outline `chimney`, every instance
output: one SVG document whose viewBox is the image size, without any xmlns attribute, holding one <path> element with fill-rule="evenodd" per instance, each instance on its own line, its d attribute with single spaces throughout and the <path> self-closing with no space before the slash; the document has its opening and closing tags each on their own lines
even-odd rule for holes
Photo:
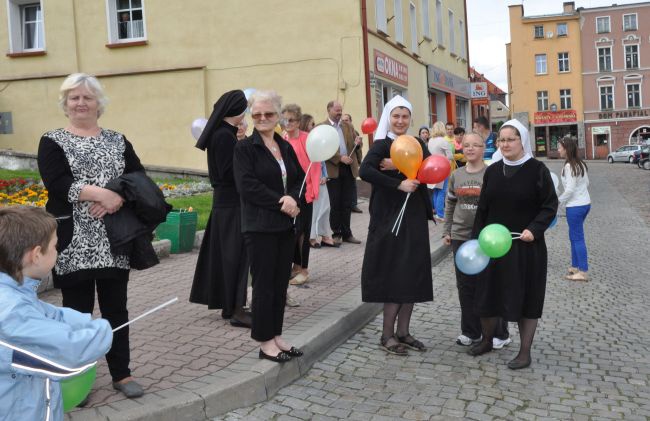
<svg viewBox="0 0 650 421">
<path fill-rule="evenodd" d="M 572 2 L 564 2 L 563 5 L 563 11 L 564 13 L 568 13 L 570 14 L 575 12 L 575 2 L 571 1 Z"/>
</svg>

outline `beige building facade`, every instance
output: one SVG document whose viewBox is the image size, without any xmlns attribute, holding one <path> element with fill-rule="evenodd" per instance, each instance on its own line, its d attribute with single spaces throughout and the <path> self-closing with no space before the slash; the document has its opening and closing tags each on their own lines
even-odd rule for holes
<svg viewBox="0 0 650 421">
<path fill-rule="evenodd" d="M 515 5 L 509 6 L 511 42 L 506 46 L 508 66 L 508 77 L 511 115 L 530 128 L 532 148 L 536 156 L 560 157 L 557 148 L 559 139 L 566 135 L 576 136 L 583 154 L 585 147 L 581 69 L 581 31 L 580 16 L 573 2 L 565 2 L 561 13 L 538 16 L 524 16 L 524 5 Z"/>
<path fill-rule="evenodd" d="M 463 82 L 467 80 L 467 38 L 464 0 L 368 1 L 333 0 L 309 5 L 300 0 L 257 0 L 246 2 L 217 2 L 209 0 L 191 0 L 175 3 L 146 0 L 7 0 L 0 8 L 0 22 L 8 22 L 6 30 L 0 27 L 0 45 L 6 46 L 6 53 L 0 57 L 0 148 L 35 154 L 41 134 L 68 123 L 58 104 L 58 87 L 69 73 L 83 72 L 99 76 L 110 102 L 99 124 L 126 134 L 145 165 L 181 169 L 206 170 L 205 154 L 196 149 L 189 130 L 192 120 L 209 115 L 215 100 L 228 89 L 275 89 L 283 98 L 284 103 L 297 103 L 318 121 L 326 118 L 326 102 L 338 99 L 357 125 L 368 115 L 378 118 L 384 103 L 399 92 L 414 104 L 413 125 L 430 124 L 432 117 L 462 121 L 469 114 L 469 106 L 463 111 Z"/>
</svg>

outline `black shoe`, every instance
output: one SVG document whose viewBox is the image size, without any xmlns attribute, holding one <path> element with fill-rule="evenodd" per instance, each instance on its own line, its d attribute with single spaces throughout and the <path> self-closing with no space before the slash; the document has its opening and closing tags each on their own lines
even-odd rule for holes
<svg viewBox="0 0 650 421">
<path fill-rule="evenodd" d="M 265 353 L 260 349 L 259 352 L 259 358 L 261 359 L 265 359 L 278 363 L 282 363 L 290 361 L 292 358 L 290 355 L 283 351 L 280 351 L 276 356 L 272 356 Z"/>
<path fill-rule="evenodd" d="M 136 381 L 132 380 L 124 384 L 117 382 L 113 382 L 113 388 L 121 392 L 128 398 L 134 398 L 141 397 L 144 393 L 143 388 Z"/>
<path fill-rule="evenodd" d="M 517 370 L 529 367 L 531 364 L 531 360 L 530 356 L 527 360 L 523 361 L 515 359 L 511 360 L 507 365 L 508 368 L 513 370 Z"/>
<path fill-rule="evenodd" d="M 349 236 L 343 239 L 343 242 L 354 244 L 361 244 L 361 240 L 359 240 L 352 235 Z"/>
<path fill-rule="evenodd" d="M 478 356 L 484 354 L 493 350 L 493 345 L 492 340 L 488 340 L 490 341 L 482 341 L 476 345 L 470 348 L 467 352 L 470 355 L 474 356 Z"/>
<path fill-rule="evenodd" d="M 321 242 L 321 246 L 324 247 L 329 247 L 336 248 L 340 247 L 340 243 L 339 243 L 334 240 L 332 244 L 328 243 L 324 241 Z"/>
<path fill-rule="evenodd" d="M 300 357 L 304 355 L 303 351 L 297 348 L 292 346 L 290 350 L 282 351 L 286 354 L 287 354 L 292 357 Z"/>
<path fill-rule="evenodd" d="M 230 325 L 234 327 L 248 328 L 250 329 L 252 325 L 253 324 L 249 321 L 243 321 L 233 317 L 233 318 L 230 319 Z"/>
<path fill-rule="evenodd" d="M 351 211 L 354 213 L 363 213 L 363 211 L 357 206 L 355 206 L 351 208 Z"/>
</svg>

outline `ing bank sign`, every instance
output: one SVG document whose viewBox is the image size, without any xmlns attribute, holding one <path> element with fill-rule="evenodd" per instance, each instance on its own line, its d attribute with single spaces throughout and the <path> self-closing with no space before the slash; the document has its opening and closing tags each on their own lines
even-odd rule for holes
<svg viewBox="0 0 650 421">
<path fill-rule="evenodd" d="M 408 66 L 381 52 L 375 49 L 374 51 L 375 71 L 378 75 L 404 86 L 408 86 Z"/>
</svg>

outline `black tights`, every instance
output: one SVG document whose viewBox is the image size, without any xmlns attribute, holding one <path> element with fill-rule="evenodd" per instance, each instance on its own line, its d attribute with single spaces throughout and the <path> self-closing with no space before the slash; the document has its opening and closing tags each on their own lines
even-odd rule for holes
<svg viewBox="0 0 650 421">
<path fill-rule="evenodd" d="M 518 354 L 514 360 L 521 362 L 525 362 L 531 360 L 531 348 L 538 322 L 538 319 L 533 319 L 521 318 L 518 322 L 520 337 L 520 349 Z M 492 343 L 499 318 L 493 317 L 488 318 L 481 318 L 481 323 L 483 339 L 476 347 L 476 350 L 471 354 L 478 355 L 492 350 Z"/>
<path fill-rule="evenodd" d="M 410 322 L 414 305 L 413 303 L 404 304 L 390 303 L 384 303 L 383 317 L 383 338 L 390 338 L 396 334 L 400 337 L 405 337 L 410 335 L 409 330 Z M 397 319 L 397 330 L 395 333 L 395 323 Z"/>
</svg>

